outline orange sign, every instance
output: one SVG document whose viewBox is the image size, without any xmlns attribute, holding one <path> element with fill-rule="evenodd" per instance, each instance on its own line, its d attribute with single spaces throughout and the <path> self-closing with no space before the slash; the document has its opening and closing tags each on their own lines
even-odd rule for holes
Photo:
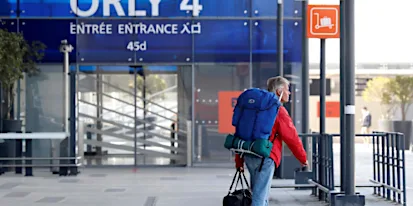
<svg viewBox="0 0 413 206">
<path fill-rule="evenodd" d="M 236 104 L 238 96 L 243 92 L 241 91 L 222 91 L 218 93 L 218 132 L 227 134 L 230 133 L 234 133 L 236 129 L 232 126 L 232 122 L 233 110 Z"/>
<path fill-rule="evenodd" d="M 328 39 L 329 38 L 340 38 L 340 5 L 309 5 L 307 15 L 307 26 L 308 24 L 307 33 L 307 37 L 310 38 Z"/>
<path fill-rule="evenodd" d="M 339 118 L 340 116 L 340 102 L 326 102 L 326 118 Z M 317 117 L 320 117 L 320 102 L 318 102 L 317 113 Z"/>
</svg>

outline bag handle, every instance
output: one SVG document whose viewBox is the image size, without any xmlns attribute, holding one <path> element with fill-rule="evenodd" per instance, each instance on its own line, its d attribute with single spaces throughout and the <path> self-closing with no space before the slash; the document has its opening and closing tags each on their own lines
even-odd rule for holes
<svg viewBox="0 0 413 206">
<path fill-rule="evenodd" d="M 228 195 L 230 194 L 234 185 L 236 178 L 237 180 L 237 181 L 235 185 L 235 191 L 237 187 L 239 182 L 241 183 L 241 186 L 243 190 L 244 188 L 243 180 L 244 180 L 246 185 L 248 189 L 251 189 L 248 182 L 244 172 L 243 172 L 239 170 L 237 170 L 234 176 L 230 187 L 228 191 Z"/>
<path fill-rule="evenodd" d="M 228 191 L 228 196 L 230 194 L 233 186 L 236 178 L 239 171 L 237 170 L 234 176 L 230 187 Z M 238 180 L 237 183 L 238 185 Z"/>
<path fill-rule="evenodd" d="M 245 172 L 239 172 L 242 173 L 243 178 L 245 182 L 248 189 L 251 189 L 249 185 L 246 177 L 244 173 Z M 240 175 L 241 177 L 241 174 Z"/>
</svg>

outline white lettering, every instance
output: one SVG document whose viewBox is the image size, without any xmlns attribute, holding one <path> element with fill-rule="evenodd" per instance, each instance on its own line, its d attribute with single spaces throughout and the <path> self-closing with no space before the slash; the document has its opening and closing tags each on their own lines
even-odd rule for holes
<svg viewBox="0 0 413 206">
<path fill-rule="evenodd" d="M 79 9 L 78 6 L 78 1 L 76 0 L 70 0 L 70 5 L 72 12 L 78 16 L 82 17 L 86 17 L 93 16 L 97 11 L 99 7 L 99 0 L 92 0 L 92 4 L 88 11 L 84 11 Z"/>
<path fill-rule="evenodd" d="M 146 16 L 146 11 L 144 10 L 136 10 L 135 0 L 129 0 L 128 3 L 128 12 L 129 16 Z"/>
<path fill-rule="evenodd" d="M 125 13 L 121 5 L 120 0 L 104 0 L 103 3 L 103 16 L 110 16 L 110 5 L 113 5 L 118 16 L 125 16 Z"/>
<path fill-rule="evenodd" d="M 189 24 L 188 22 L 187 24 L 183 24 L 183 28 L 180 33 L 183 34 L 183 33 L 190 34 L 191 34 L 191 32 L 188 26 Z"/>
<path fill-rule="evenodd" d="M 198 23 L 197 23 L 193 25 L 191 25 L 191 33 L 194 34 L 200 34 L 201 32 L 201 25 L 199 21 Z"/>
<path fill-rule="evenodd" d="M 193 2 L 193 4 L 191 5 L 189 4 L 189 0 L 182 0 L 181 4 L 180 5 L 180 10 L 185 11 L 192 11 L 192 15 L 196 17 L 199 16 L 201 10 L 202 12 L 204 6 L 200 5 L 199 0 L 192 0 Z"/>
<path fill-rule="evenodd" d="M 73 13 L 80 17 L 89 17 L 95 15 L 99 8 L 99 0 L 92 0 L 90 8 L 86 11 L 79 9 L 78 4 L 78 0 L 70 0 L 70 7 Z M 114 6 L 117 16 L 126 16 L 125 12 L 120 2 L 122 0 L 103 0 L 103 16 L 107 17 L 111 15 L 111 6 Z M 202 4 L 201 6 L 199 0 L 192 0 L 192 5 L 190 4 L 190 0 L 181 0 L 180 6 L 180 10 L 190 12 L 188 11 L 192 11 L 192 16 L 198 16 L 203 9 Z M 136 0 L 128 0 L 128 16 L 147 16 L 147 12 L 144 10 L 136 10 Z M 151 16 L 160 16 L 160 6 L 161 0 L 148 0 L 151 5 Z"/>
<path fill-rule="evenodd" d="M 127 49 L 131 51 L 146 51 L 147 49 L 147 42 L 145 41 L 141 42 L 137 41 L 130 41 L 127 45 Z"/>
<path fill-rule="evenodd" d="M 103 22 L 100 24 L 84 24 L 86 23 L 76 24 L 70 23 L 70 33 L 73 34 L 112 34 L 112 25 L 110 24 L 106 24 Z"/>
<path fill-rule="evenodd" d="M 159 16 L 159 5 L 161 1 L 162 0 L 150 0 L 151 5 L 152 9 L 152 16 Z"/>
<path fill-rule="evenodd" d="M 118 33 L 121 34 L 137 34 L 137 30 L 138 26 L 135 24 L 130 23 L 128 24 L 119 24 L 118 27 Z"/>
<path fill-rule="evenodd" d="M 115 30 L 113 32 L 113 25 L 102 22 L 99 24 L 87 23 L 83 22 L 78 24 L 70 23 L 70 34 L 111 34 L 114 32 L 118 34 L 125 35 L 147 34 L 151 35 L 152 34 L 156 35 L 159 34 L 173 35 L 180 34 L 201 34 L 201 25 L 199 22 L 195 24 L 191 25 L 189 22 L 181 26 L 177 24 L 145 24 L 141 22 L 139 23 L 134 23 L 118 24 Z"/>
</svg>

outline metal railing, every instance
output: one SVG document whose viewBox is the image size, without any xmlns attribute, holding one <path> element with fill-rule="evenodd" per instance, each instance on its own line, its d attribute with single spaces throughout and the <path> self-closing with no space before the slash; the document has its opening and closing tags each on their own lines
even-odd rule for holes
<svg viewBox="0 0 413 206">
<path fill-rule="evenodd" d="M 335 186 L 334 183 L 334 164 L 333 141 L 333 136 L 328 134 L 312 133 L 314 134 L 306 134 L 307 138 L 308 136 L 312 137 L 312 167 L 313 177 L 307 182 L 310 184 L 315 186 L 313 189 L 312 194 L 318 196 L 319 200 L 329 201 L 330 191 L 334 191 Z M 304 134 L 300 136 L 304 137 Z"/>
<path fill-rule="evenodd" d="M 370 181 L 383 187 L 379 188 L 374 187 L 374 194 L 382 197 L 390 201 L 396 202 L 400 204 L 406 205 L 406 178 L 405 155 L 405 138 L 403 133 L 383 133 L 376 132 L 372 135 L 373 151 L 373 177 Z"/>
<path fill-rule="evenodd" d="M 373 188 L 375 195 L 380 196 L 388 200 L 399 204 L 406 205 L 406 178 L 405 155 L 405 142 L 404 135 L 400 133 L 388 132 L 375 132 L 372 134 L 356 134 L 357 137 L 363 137 L 372 138 L 373 150 L 373 179 L 370 179 L 371 184 L 355 185 L 358 188 Z M 308 177 L 308 181 L 304 183 L 297 183 L 297 177 L 301 175 L 296 175 L 296 184 L 290 185 L 272 185 L 271 188 L 294 188 L 298 189 L 307 188 L 312 189 L 312 194 L 318 196 L 319 200 L 325 201 L 334 204 L 335 199 L 335 195 L 343 194 L 343 191 L 335 190 L 341 186 L 335 185 L 334 178 L 334 167 L 333 138 L 341 136 L 338 134 L 322 134 L 314 133 L 312 134 L 300 134 L 300 138 L 307 138 L 311 149 L 307 153 L 311 152 L 312 163 L 310 163 L 312 168 Z"/>
<path fill-rule="evenodd" d="M 333 136 L 328 134 L 311 133 L 313 134 L 298 134 L 302 138 L 307 138 L 308 145 L 307 146 L 307 153 L 312 154 L 307 158 L 312 161 L 308 163 L 311 168 L 310 174 L 305 182 L 301 181 L 301 179 L 297 185 L 297 176 L 301 176 L 296 173 L 296 184 L 292 185 L 272 185 L 271 188 L 294 188 L 299 189 L 308 188 L 312 189 L 312 194 L 318 196 L 319 200 L 328 201 L 330 199 L 335 187 L 334 180 L 334 166 L 333 143 Z"/>
<path fill-rule="evenodd" d="M 70 168 L 77 168 L 82 166 L 81 159 L 82 161 L 82 157 L 75 154 L 70 154 L 68 150 L 68 134 L 64 133 L 49 132 L 41 133 L 18 133 L 0 133 L 0 139 L 6 139 L 15 141 L 15 157 L 0 157 L 0 175 L 5 173 L 3 168 L 15 168 L 15 174 L 22 174 L 25 167 L 25 176 L 33 176 L 33 168 L 35 167 L 42 168 L 46 167 L 53 168 L 53 167 L 58 168 L 58 171 L 53 171 L 57 174 L 62 175 L 78 175 L 70 173 Z M 61 140 L 60 145 L 59 153 L 57 156 L 47 157 L 32 157 L 32 140 L 48 140 Z M 48 160 L 52 162 L 49 164 L 34 164 L 32 161 L 34 160 Z M 58 163 L 54 163 L 51 161 L 59 161 Z M 13 162 L 10 165 L 9 162 Z"/>
</svg>

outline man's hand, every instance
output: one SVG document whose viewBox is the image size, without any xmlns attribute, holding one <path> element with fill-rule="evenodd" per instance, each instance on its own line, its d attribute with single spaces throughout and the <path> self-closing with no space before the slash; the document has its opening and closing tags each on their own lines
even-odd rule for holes
<svg viewBox="0 0 413 206">
<path fill-rule="evenodd" d="M 308 161 L 307 159 L 305 163 L 301 163 L 303 164 L 300 166 L 304 167 L 308 166 Z"/>
<path fill-rule="evenodd" d="M 236 163 L 235 165 L 237 170 L 239 170 L 243 172 L 244 170 L 244 159 L 242 158 L 237 154 L 235 157 L 235 163 Z"/>
</svg>

